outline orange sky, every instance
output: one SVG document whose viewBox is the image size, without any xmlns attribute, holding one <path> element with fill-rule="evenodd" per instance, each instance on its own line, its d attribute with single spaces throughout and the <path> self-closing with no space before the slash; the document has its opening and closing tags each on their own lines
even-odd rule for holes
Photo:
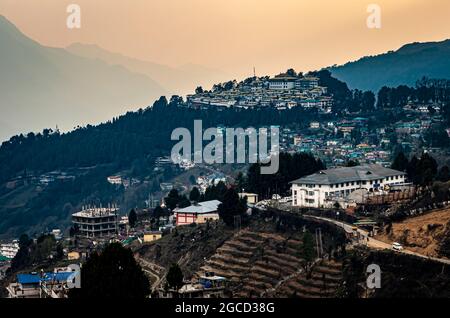
<svg viewBox="0 0 450 318">
<path fill-rule="evenodd" d="M 259 75 L 273 74 L 292 66 L 301 72 L 347 61 L 366 55 L 379 53 L 398 48 L 405 43 L 417 41 L 433 41 L 450 38 L 450 0 L 219 0 L 20 0 L 0 0 L 0 12 L 18 26 L 24 33 L 43 44 L 53 46 L 66 46 L 74 42 L 94 43 L 109 50 L 119 52 L 129 56 L 170 65 L 193 63 L 218 68 L 238 78 L 250 74 L 254 65 Z M 71 3 L 80 4 L 82 11 L 82 28 L 78 30 L 66 29 L 66 6 Z M 382 26 L 381 30 L 367 29 L 367 6 L 372 3 L 380 4 L 382 11 Z"/>
</svg>

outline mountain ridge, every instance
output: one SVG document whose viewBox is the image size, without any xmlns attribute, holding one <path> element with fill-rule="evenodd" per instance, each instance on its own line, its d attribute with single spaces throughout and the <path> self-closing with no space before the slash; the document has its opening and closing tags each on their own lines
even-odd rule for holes
<svg viewBox="0 0 450 318">
<path fill-rule="evenodd" d="M 93 59 L 99 59 L 113 65 L 121 65 L 130 71 L 143 74 L 155 80 L 168 90 L 170 95 L 186 95 L 192 93 L 198 85 L 206 88 L 210 88 L 216 83 L 225 81 L 229 79 L 229 75 L 219 70 L 206 67 L 198 64 L 188 63 L 175 67 L 127 56 L 121 53 L 116 52 L 112 52 L 95 44 L 74 43 L 66 47 L 66 50 L 76 55 Z"/>
<path fill-rule="evenodd" d="M 0 15 L 0 40 L 2 44 L 0 48 L 0 67 L 2 71 L 0 75 L 0 94 L 2 98 L 0 108 L 10 127 L 2 127 L 0 139 L 6 139 L 14 134 L 32 131 L 40 131 L 44 128 L 59 126 L 62 130 L 69 130 L 76 126 L 91 123 L 102 122 L 127 111 L 147 106 L 160 96 L 167 93 L 165 89 L 152 79 L 142 74 L 129 71 L 123 66 L 112 66 L 102 61 L 85 58 L 72 54 L 64 49 L 44 46 L 26 36 L 13 24 L 4 17 Z"/>
<path fill-rule="evenodd" d="M 352 88 L 357 88 L 363 90 L 370 90 L 376 92 L 383 86 L 392 86 L 405 85 L 414 86 L 417 80 L 423 77 L 450 79 L 450 39 L 446 39 L 441 41 L 427 42 L 417 42 L 405 44 L 395 51 L 390 51 L 376 55 L 363 57 L 359 59 L 337 66 L 332 66 L 327 68 L 337 78 L 345 82 Z"/>
</svg>

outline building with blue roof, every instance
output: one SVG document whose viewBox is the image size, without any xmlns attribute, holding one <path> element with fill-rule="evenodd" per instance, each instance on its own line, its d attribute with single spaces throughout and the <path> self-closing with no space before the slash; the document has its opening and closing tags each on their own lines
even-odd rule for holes
<svg viewBox="0 0 450 318">
<path fill-rule="evenodd" d="M 67 283 L 74 280 L 78 273 L 74 271 L 66 271 L 62 272 L 29 273 L 17 274 L 16 277 L 17 282 L 10 284 L 7 288 L 9 294 L 9 298 L 41 298 L 52 297 L 57 298 L 60 293 L 55 293 L 55 291 L 67 291 Z"/>
</svg>

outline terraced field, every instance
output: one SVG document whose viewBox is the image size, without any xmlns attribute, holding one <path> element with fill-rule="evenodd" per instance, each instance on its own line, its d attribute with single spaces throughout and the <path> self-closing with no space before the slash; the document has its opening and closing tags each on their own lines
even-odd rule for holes
<svg viewBox="0 0 450 318">
<path fill-rule="evenodd" d="M 308 273 L 303 273 L 284 282 L 271 296 L 278 297 L 289 297 L 312 298 L 329 298 L 336 297 L 337 292 L 342 282 L 342 264 L 334 261 L 321 261 L 314 265 Z"/>
<path fill-rule="evenodd" d="M 330 297 L 334 296 L 342 279 L 341 264 L 333 262 L 322 262 L 314 266 L 310 273 L 305 273 L 302 265 L 303 261 L 300 257 L 301 241 L 291 238 L 286 238 L 278 234 L 249 231 L 245 230 L 238 233 L 232 238 L 225 242 L 197 273 L 197 277 L 207 271 L 225 277 L 231 282 L 231 287 L 234 297 L 242 298 L 247 297 L 255 298 L 260 297 Z"/>
</svg>

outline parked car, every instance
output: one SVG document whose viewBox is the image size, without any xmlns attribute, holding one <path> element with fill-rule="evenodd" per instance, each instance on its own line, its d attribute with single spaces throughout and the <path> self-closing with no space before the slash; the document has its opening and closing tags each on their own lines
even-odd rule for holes
<svg viewBox="0 0 450 318">
<path fill-rule="evenodd" d="M 403 246 L 399 243 L 395 242 L 392 244 L 392 249 L 399 251 L 403 250 Z"/>
</svg>

